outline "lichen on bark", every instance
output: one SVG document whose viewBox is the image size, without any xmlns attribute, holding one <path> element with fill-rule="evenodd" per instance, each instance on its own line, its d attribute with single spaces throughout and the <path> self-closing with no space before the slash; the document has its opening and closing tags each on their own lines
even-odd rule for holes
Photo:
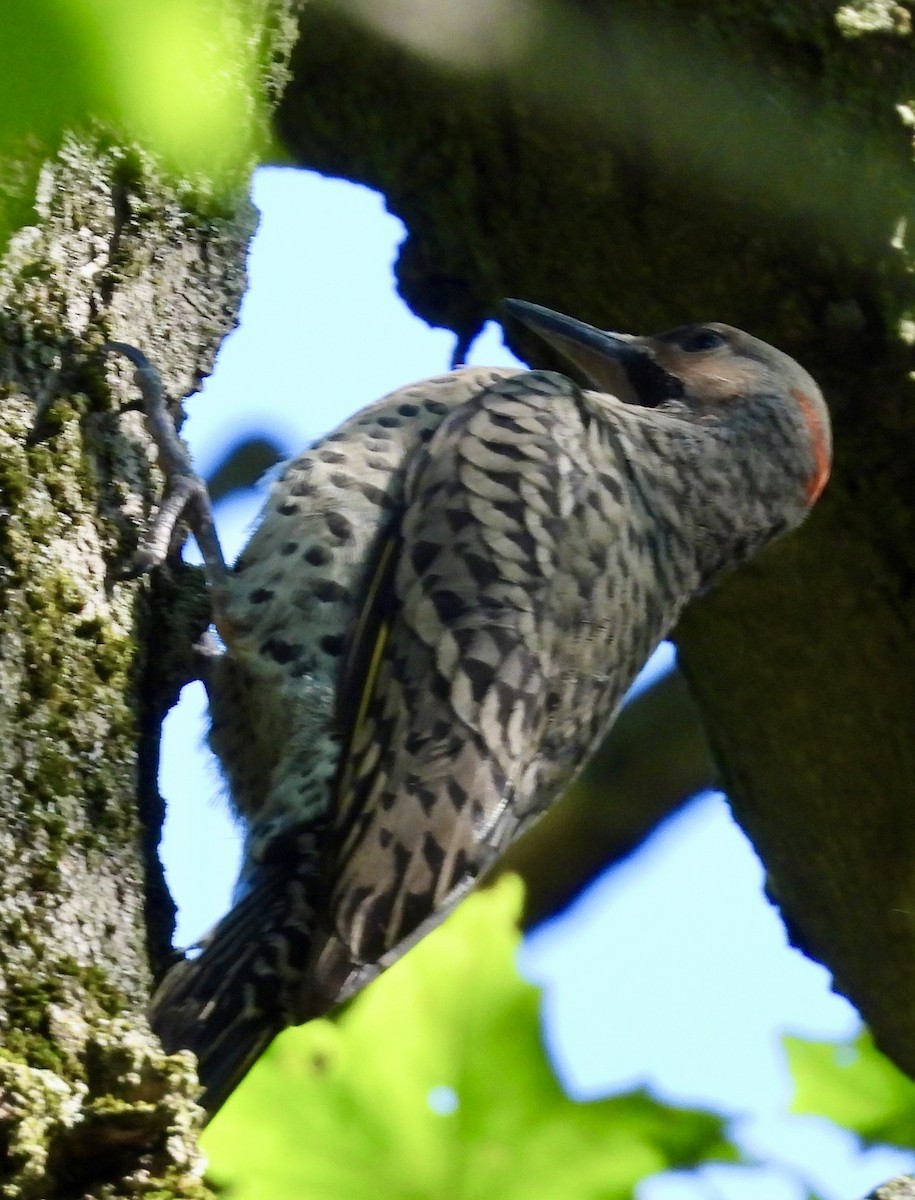
<svg viewBox="0 0 915 1200">
<path fill-rule="evenodd" d="M 0 1193 L 9 1200 L 62 1197 L 205 1197 L 202 1160 L 196 1150 L 196 1084 L 191 1056 L 164 1057 L 144 1018 L 154 976 L 169 946 L 173 912 L 155 850 L 164 808 L 156 787 L 159 723 L 187 674 L 191 642 L 208 621 L 207 601 L 199 574 L 174 562 L 151 579 L 130 578 L 129 566 L 162 482 L 128 370 L 101 352 L 106 340 L 132 342 L 155 361 L 175 402 L 195 391 L 237 318 L 255 215 L 246 193 L 251 161 L 221 162 L 213 180 L 181 177 L 102 115 L 69 131 L 56 150 L 32 136 L 19 161 L 4 163 L 3 218 L 23 221 L 0 259 L 0 818 L 0 1042 Z M 238 24 L 220 78 L 251 90 L 241 154 L 265 143 L 264 119 L 285 85 L 296 0 L 253 0 L 219 15 Z"/>
<path fill-rule="evenodd" d="M 0 382 L 4 395 L 0 448 L 0 842 L 5 867 L 0 887 L 0 1021 L 3 1049 L 0 1065 L 0 1189 L 10 1198 L 66 1194 L 77 1178 L 85 1195 L 151 1195 L 175 1183 L 174 1195 L 203 1195 L 191 1142 L 176 1136 L 177 1113 L 192 1113 L 192 1072 L 165 1058 L 146 1029 L 144 1011 L 152 986 L 147 930 L 164 890 L 153 849 L 157 811 L 153 751 L 162 705 L 150 686 L 148 647 L 173 621 L 153 600 L 163 587 L 124 577 L 159 481 L 141 414 L 99 349 L 109 335 L 137 342 L 159 358 L 176 396 L 194 389 L 233 318 L 244 284 L 244 252 L 254 223 L 249 204 L 195 204 L 139 150 L 73 136 L 42 169 L 35 224 L 14 235 L 0 269 Z"/>
</svg>

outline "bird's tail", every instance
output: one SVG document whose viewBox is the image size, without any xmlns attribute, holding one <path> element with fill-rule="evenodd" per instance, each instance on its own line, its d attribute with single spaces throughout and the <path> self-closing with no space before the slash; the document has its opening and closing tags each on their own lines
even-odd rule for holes
<svg viewBox="0 0 915 1200">
<path fill-rule="evenodd" d="M 300 986 L 311 940 L 312 913 L 303 884 L 285 872 L 266 872 L 202 942 L 199 956 L 181 961 L 168 972 L 150 1003 L 149 1022 L 169 1054 L 185 1048 L 196 1054 L 202 1091 L 197 1101 L 213 1116 L 280 1030 L 295 1020 L 295 990 Z"/>
</svg>

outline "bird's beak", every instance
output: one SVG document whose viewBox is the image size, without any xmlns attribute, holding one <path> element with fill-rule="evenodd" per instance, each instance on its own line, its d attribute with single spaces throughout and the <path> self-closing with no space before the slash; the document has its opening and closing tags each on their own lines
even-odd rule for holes
<svg viewBox="0 0 915 1200">
<path fill-rule="evenodd" d="M 660 367 L 642 341 L 630 335 L 601 330 L 587 323 L 530 302 L 507 298 L 503 303 L 504 312 L 536 334 L 591 385 L 602 391 L 609 392 L 625 402 L 645 407 L 654 407 L 678 394 L 681 389 L 681 383 Z"/>
</svg>

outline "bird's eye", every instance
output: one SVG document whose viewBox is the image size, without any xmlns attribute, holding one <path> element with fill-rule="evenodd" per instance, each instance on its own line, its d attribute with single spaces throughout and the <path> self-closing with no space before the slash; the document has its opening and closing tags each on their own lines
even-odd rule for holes
<svg viewBox="0 0 915 1200">
<path fill-rule="evenodd" d="M 704 328 L 688 334 L 681 342 L 682 349 L 687 352 L 701 352 L 715 349 L 726 344 L 726 338 L 720 333 L 712 329 Z"/>
</svg>

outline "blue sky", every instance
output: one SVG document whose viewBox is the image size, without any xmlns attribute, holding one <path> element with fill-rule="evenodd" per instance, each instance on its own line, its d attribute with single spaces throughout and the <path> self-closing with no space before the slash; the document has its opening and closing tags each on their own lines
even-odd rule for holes
<svg viewBox="0 0 915 1200">
<path fill-rule="evenodd" d="M 699 1103 L 740 1116 L 739 1129 L 747 1152 L 786 1167 L 735 1174 L 728 1168 L 710 1168 L 697 1177 L 666 1175 L 643 1186 L 640 1200 L 695 1200 L 721 1196 L 743 1200 L 802 1200 L 808 1183 L 828 1199 L 862 1196 L 875 1184 L 913 1165 L 911 1157 L 883 1150 L 857 1155 L 852 1140 L 815 1119 L 785 1116 L 791 1090 L 778 1038 L 782 1032 L 833 1038 L 850 1036 L 858 1026 L 850 1005 L 830 992 L 828 973 L 788 947 L 781 923 L 762 895 L 763 869 L 719 796 L 707 796 L 665 827 L 636 858 L 598 880 L 568 914 L 528 938 L 520 960 L 525 974 L 542 987 L 545 1036 L 558 1072 L 571 1094 L 584 1098 L 645 1082 L 674 1103 Z M 208 474 L 241 437 L 254 431 L 272 433 L 292 453 L 363 405 L 401 384 L 446 370 L 454 345 L 453 334 L 429 328 L 410 313 L 394 292 L 391 267 L 403 228 L 370 190 L 289 169 L 265 169 L 255 178 L 254 197 L 263 217 L 250 257 L 250 284 L 238 330 L 226 340 L 204 394 L 189 401 L 185 433 L 200 472 Z M 204 750 L 203 690 L 194 686 L 167 720 L 160 787 L 169 804 L 162 855 L 180 909 L 178 941 L 185 944 L 202 934 L 227 906 L 237 861 L 237 837 L 225 813 L 217 768 Z M 217 521 L 228 556 L 237 554 L 263 500 L 262 489 L 219 505 Z M 469 361 L 493 364 L 512 362 L 496 326 L 487 326 Z"/>
</svg>

